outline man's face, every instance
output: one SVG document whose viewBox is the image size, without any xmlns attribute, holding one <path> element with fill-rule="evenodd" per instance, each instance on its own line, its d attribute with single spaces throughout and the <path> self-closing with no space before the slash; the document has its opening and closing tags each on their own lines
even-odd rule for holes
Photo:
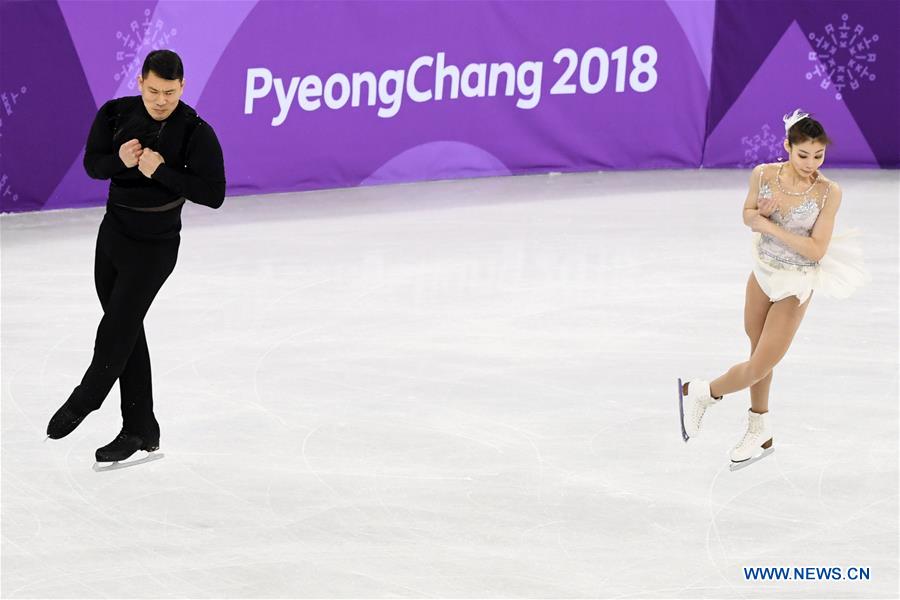
<svg viewBox="0 0 900 600">
<path fill-rule="evenodd" d="M 177 106 L 184 90 L 184 80 L 169 80 L 161 78 L 151 70 L 145 78 L 138 76 L 138 84 L 146 110 L 155 120 L 162 121 L 169 117 Z"/>
</svg>

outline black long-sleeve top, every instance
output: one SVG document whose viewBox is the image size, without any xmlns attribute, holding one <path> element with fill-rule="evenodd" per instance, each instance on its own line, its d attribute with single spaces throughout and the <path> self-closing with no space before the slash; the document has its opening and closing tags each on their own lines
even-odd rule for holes
<svg viewBox="0 0 900 600">
<path fill-rule="evenodd" d="M 91 178 L 111 180 L 107 205 L 142 209 L 162 207 L 181 198 L 215 208 L 222 206 L 225 193 L 225 178 L 222 151 L 212 127 L 198 117 L 194 109 L 181 102 L 167 119 L 160 121 L 153 119 L 146 110 L 140 96 L 111 100 L 100 108 L 89 133 L 83 165 Z M 142 147 L 154 150 L 162 155 L 166 162 L 158 167 L 151 178 L 145 177 L 136 167 L 126 168 L 118 155 L 120 146 L 131 139 L 138 139 Z"/>
</svg>

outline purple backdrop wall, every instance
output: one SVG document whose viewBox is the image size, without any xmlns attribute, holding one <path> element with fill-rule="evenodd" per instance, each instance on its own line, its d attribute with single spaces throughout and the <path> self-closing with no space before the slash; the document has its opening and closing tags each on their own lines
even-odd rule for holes
<svg viewBox="0 0 900 600">
<path fill-rule="evenodd" d="M 721 2 L 717 3 L 711 93 L 704 166 L 721 167 L 752 165 L 782 157 L 783 130 L 775 117 L 797 103 L 822 121 L 835 143 L 828 151 L 828 165 L 858 167 L 900 167 L 900 4 L 894 0 L 817 0 L 800 2 Z"/>
<path fill-rule="evenodd" d="M 136 94 L 135 79 L 144 56 L 153 48 L 173 48 L 186 60 L 185 100 L 216 128 L 225 152 L 230 195 L 432 179 L 555 171 L 749 165 L 778 157 L 782 134 L 780 115 L 800 105 L 820 117 L 837 143 L 828 154 L 830 165 L 897 167 L 900 162 L 898 91 L 900 14 L 892 1 L 720 2 L 701 0 L 574 2 L 193 2 L 181 0 L 122 2 L 1 2 L 0 33 L 0 211 L 21 211 L 102 204 L 106 183 L 89 180 L 81 167 L 84 139 L 96 109 L 109 98 Z"/>
</svg>

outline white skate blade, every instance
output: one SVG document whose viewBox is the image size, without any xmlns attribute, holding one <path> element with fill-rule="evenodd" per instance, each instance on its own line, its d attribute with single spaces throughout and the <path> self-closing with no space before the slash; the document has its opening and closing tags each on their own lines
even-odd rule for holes
<svg viewBox="0 0 900 600">
<path fill-rule="evenodd" d="M 163 453 L 149 452 L 144 457 L 134 460 L 128 460 L 120 462 L 101 463 L 96 461 L 92 468 L 95 472 L 99 472 L 115 470 L 127 468 L 151 462 L 162 459 L 165 455 Z"/>
<path fill-rule="evenodd" d="M 774 452 L 774 446 L 764 449 L 762 453 L 756 456 L 746 460 L 738 462 L 731 461 L 730 470 L 733 472 L 742 469 L 755 463 L 770 455 Z"/>
<path fill-rule="evenodd" d="M 683 402 L 684 398 L 683 393 L 683 385 L 682 380 L 678 377 L 678 392 L 677 405 L 681 428 L 682 437 L 684 442 L 687 443 L 690 438 L 687 433 L 684 424 L 684 411 Z"/>
</svg>

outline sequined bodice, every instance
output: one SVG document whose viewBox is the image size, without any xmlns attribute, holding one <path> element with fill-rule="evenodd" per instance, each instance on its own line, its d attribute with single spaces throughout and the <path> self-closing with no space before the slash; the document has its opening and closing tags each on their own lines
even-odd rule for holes
<svg viewBox="0 0 900 600">
<path fill-rule="evenodd" d="M 768 218 L 785 230 L 798 235 L 809 236 L 821 211 L 825 204 L 830 184 L 827 180 L 820 178 L 800 193 L 783 190 L 778 174 L 784 165 L 773 164 L 764 166 L 760 173 L 759 190 L 759 198 L 774 198 L 778 203 L 778 209 Z M 799 268 L 812 266 L 817 263 L 796 252 L 779 240 L 763 233 L 758 246 L 759 258 L 774 268 Z"/>
</svg>

